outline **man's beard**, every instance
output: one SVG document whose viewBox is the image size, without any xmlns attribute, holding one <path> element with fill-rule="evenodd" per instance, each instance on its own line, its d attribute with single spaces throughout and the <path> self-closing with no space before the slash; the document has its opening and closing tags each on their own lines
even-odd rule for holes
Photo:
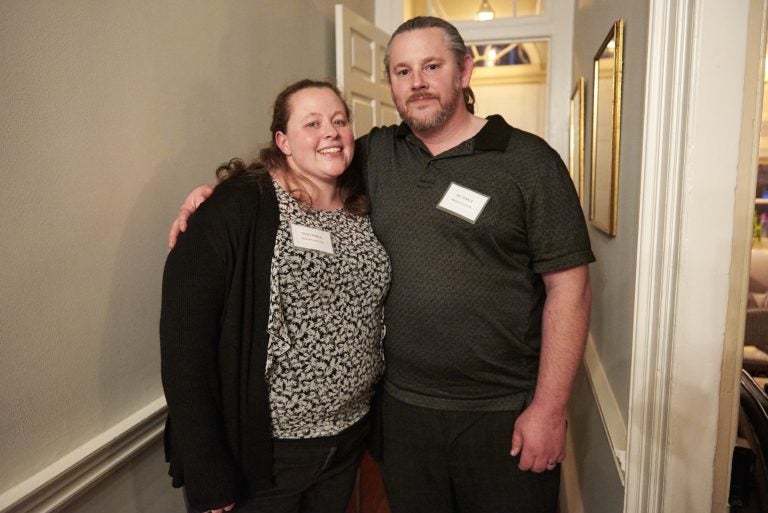
<svg viewBox="0 0 768 513">
<path fill-rule="evenodd" d="M 458 97 L 463 97 L 463 92 L 457 80 L 456 86 L 451 95 L 444 101 L 439 97 L 427 93 L 423 95 L 417 94 L 411 95 L 406 101 L 405 105 L 395 102 L 400 116 L 407 125 L 414 131 L 424 131 L 442 127 L 455 112 L 458 104 Z M 408 101 L 424 97 L 437 99 L 439 105 L 438 109 L 427 114 L 418 111 L 412 116 L 408 111 Z"/>
</svg>

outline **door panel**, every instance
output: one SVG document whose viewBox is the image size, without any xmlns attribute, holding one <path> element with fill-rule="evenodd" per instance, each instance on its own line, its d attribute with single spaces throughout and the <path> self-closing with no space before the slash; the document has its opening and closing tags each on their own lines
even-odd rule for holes
<svg viewBox="0 0 768 513">
<path fill-rule="evenodd" d="M 383 59 L 389 35 L 343 5 L 336 4 L 336 57 L 337 83 L 344 94 L 351 108 L 354 133 L 358 137 L 367 134 L 372 127 L 399 123 L 400 119 L 391 97 L 383 65 Z M 355 486 L 347 508 L 346 513 L 390 513 L 377 463 L 367 452 L 361 461 Z"/>
<path fill-rule="evenodd" d="M 365 19 L 341 4 L 337 4 L 335 8 L 336 24 L 336 58 L 337 82 L 350 104 L 354 132 L 357 137 L 365 134 L 374 126 L 399 123 L 399 118 L 391 97 L 383 65 L 383 59 L 389 35 Z"/>
</svg>

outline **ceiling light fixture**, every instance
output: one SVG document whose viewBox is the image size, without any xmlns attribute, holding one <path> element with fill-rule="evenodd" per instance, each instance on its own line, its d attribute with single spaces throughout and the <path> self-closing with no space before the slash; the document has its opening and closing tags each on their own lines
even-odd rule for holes
<svg viewBox="0 0 768 513">
<path fill-rule="evenodd" d="M 494 11 L 487 0 L 483 0 L 478 11 L 476 15 L 476 20 L 481 21 L 488 21 L 494 19 L 495 15 Z"/>
</svg>

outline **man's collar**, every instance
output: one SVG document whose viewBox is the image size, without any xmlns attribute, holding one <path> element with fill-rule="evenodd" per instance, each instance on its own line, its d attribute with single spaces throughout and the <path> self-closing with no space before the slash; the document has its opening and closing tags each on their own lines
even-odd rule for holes
<svg viewBox="0 0 768 513">
<path fill-rule="evenodd" d="M 507 147 L 512 129 L 500 115 L 491 115 L 486 118 L 487 122 L 473 138 L 473 145 L 475 150 L 488 150 L 505 151 Z M 397 138 L 404 138 L 413 133 L 410 127 L 403 121 L 398 127 L 396 134 Z"/>
<path fill-rule="evenodd" d="M 404 138 L 408 136 L 408 135 L 412 133 L 411 127 L 404 122 L 401 122 L 397 129 L 396 136 L 396 137 L 400 138 Z"/>
<path fill-rule="evenodd" d="M 487 117 L 487 122 L 474 138 L 474 146 L 475 150 L 488 150 L 505 151 L 509 143 L 510 135 L 513 129 L 501 116 L 495 114 Z"/>
</svg>

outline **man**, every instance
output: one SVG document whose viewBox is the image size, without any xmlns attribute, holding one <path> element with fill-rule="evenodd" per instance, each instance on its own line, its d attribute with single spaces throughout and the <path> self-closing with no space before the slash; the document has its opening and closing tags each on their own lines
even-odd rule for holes
<svg viewBox="0 0 768 513">
<path fill-rule="evenodd" d="M 559 464 L 565 456 L 566 405 L 583 350 L 589 319 L 590 293 L 587 264 L 594 260 L 578 200 L 567 172 L 558 155 L 539 138 L 511 127 L 498 115 L 483 119 L 472 115 L 473 96 L 469 87 L 473 63 L 457 30 L 442 19 L 419 16 L 402 24 L 389 41 L 385 62 L 393 98 L 404 124 L 375 129 L 358 141 L 355 160 L 364 173 L 371 199 L 373 228 L 390 255 L 394 276 L 385 308 L 387 326 L 383 410 L 382 474 L 393 513 L 555 512 L 559 482 Z M 181 224 L 195 206 L 182 207 Z"/>
</svg>

